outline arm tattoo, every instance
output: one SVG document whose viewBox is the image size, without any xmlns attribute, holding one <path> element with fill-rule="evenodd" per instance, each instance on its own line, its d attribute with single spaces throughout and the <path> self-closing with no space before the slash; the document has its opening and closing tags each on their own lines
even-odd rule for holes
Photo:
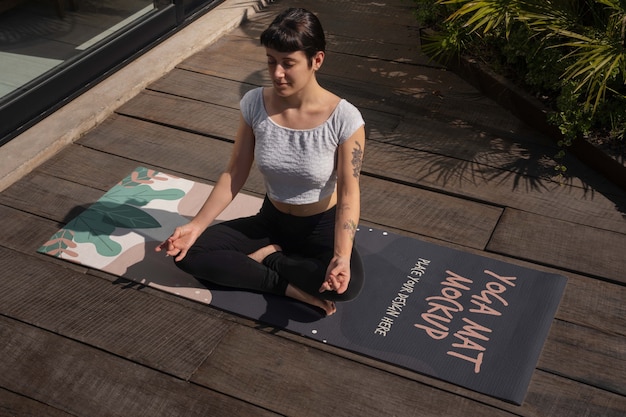
<svg viewBox="0 0 626 417">
<path fill-rule="evenodd" d="M 348 231 L 352 239 L 353 240 L 354 240 L 356 233 L 357 227 L 356 223 L 352 220 L 346 220 L 344 223 L 343 228 Z"/>
<path fill-rule="evenodd" d="M 357 178 L 359 177 L 362 165 L 363 151 L 361 146 L 359 142 L 358 141 L 354 142 L 356 143 L 357 147 L 354 148 L 352 152 L 352 161 L 351 159 L 353 170 L 353 175 L 356 179 Z"/>
</svg>

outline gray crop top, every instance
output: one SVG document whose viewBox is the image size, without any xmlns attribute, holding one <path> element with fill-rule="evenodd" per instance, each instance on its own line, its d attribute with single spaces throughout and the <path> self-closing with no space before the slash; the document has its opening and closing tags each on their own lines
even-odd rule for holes
<svg viewBox="0 0 626 417">
<path fill-rule="evenodd" d="M 336 170 L 336 153 L 338 146 L 352 136 L 357 129 L 363 125 L 364 121 L 358 109 L 342 98 L 331 115 L 323 124 L 311 129 L 300 130 L 283 127 L 271 120 L 265 109 L 263 97 L 263 88 L 257 88 L 246 93 L 239 104 L 244 119 L 253 130 L 255 137 L 255 162 L 264 179 L 266 190 L 269 197 L 276 201 L 292 204 L 304 204 L 317 202 L 329 196 L 334 191 L 337 179 Z"/>
</svg>

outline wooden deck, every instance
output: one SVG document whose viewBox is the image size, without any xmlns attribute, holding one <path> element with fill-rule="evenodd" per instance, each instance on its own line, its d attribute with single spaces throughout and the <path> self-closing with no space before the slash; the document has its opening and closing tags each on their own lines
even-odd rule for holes
<svg viewBox="0 0 626 417">
<path fill-rule="evenodd" d="M 419 51 L 418 28 L 411 14 L 412 1 L 363 2 L 356 0 L 279 0 L 212 46 L 185 61 L 88 134 L 0 194 L 0 265 L 0 416 L 94 417 L 99 416 L 375 416 L 625 416 L 626 406 L 626 193 L 574 159 L 566 161 L 572 178 L 562 185 L 550 179 L 554 144 L 520 122 L 455 75 L 428 62 Z M 256 45 L 259 32 L 279 10 L 295 4 L 318 12 L 329 35 L 329 50 L 320 82 L 360 107 L 366 120 L 368 138 L 362 183 L 362 222 L 463 250 L 568 276 L 568 285 L 523 405 L 515 406 L 460 387 L 335 348 L 111 276 L 34 253 L 41 243 L 139 164 L 207 183 L 215 182 L 229 155 L 238 117 L 238 100 L 244 91 L 267 82 L 264 52 Z M 256 171 L 245 186 L 245 192 L 261 196 L 264 188 Z"/>
</svg>

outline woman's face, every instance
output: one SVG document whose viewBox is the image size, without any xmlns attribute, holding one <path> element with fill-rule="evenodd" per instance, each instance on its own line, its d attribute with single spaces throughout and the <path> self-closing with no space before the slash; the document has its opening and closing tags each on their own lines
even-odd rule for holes
<svg viewBox="0 0 626 417">
<path fill-rule="evenodd" d="M 313 58 L 311 65 L 309 60 L 303 51 L 287 52 L 280 52 L 266 47 L 269 74 L 272 80 L 275 91 L 280 95 L 285 97 L 302 91 L 314 77 L 315 72 L 319 69 L 323 61 L 324 53 L 319 51 Z"/>
</svg>

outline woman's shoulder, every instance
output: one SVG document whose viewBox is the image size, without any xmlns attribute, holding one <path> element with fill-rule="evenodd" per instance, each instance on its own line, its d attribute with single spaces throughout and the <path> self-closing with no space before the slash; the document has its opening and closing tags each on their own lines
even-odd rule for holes
<svg viewBox="0 0 626 417">
<path fill-rule="evenodd" d="M 355 133 L 356 130 L 365 124 L 365 122 L 358 108 L 347 100 L 345 99 L 341 99 L 336 108 L 333 114 L 332 120 L 331 122 L 339 140 L 339 144 L 342 143 Z"/>
<path fill-rule="evenodd" d="M 348 121 L 359 123 L 363 123 L 362 115 L 359 109 L 353 104 L 347 100 L 342 98 L 339 102 L 335 111 L 336 116 L 343 122 Z"/>
<path fill-rule="evenodd" d="M 255 87 L 245 92 L 241 100 L 243 102 L 253 102 L 262 99 L 263 95 L 264 88 L 262 87 Z"/>
<path fill-rule="evenodd" d="M 263 105 L 263 87 L 256 87 L 246 92 L 240 100 L 240 109 L 245 121 L 252 127 L 263 115 L 264 106 Z"/>
<path fill-rule="evenodd" d="M 346 99 L 342 98 L 339 102 L 338 107 L 344 112 L 350 114 L 361 114 L 359 109 L 356 106 Z"/>
</svg>

